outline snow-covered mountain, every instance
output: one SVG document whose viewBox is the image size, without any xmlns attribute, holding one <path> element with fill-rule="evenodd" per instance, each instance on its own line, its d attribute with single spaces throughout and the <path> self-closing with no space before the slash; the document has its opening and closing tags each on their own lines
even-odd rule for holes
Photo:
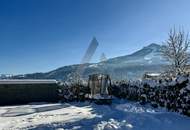
<svg viewBox="0 0 190 130">
<path fill-rule="evenodd" d="M 164 69 L 167 64 L 168 66 L 168 62 L 163 57 L 161 54 L 161 52 L 162 46 L 154 43 L 144 47 L 141 49 L 129 55 L 122 56 L 114 58 L 107 60 L 105 64 L 110 67 L 114 69 L 112 70 L 115 70 L 114 74 L 116 74 L 116 78 L 114 75 L 114 78 L 123 79 L 127 79 L 125 78 L 132 79 L 137 79 L 141 78 L 144 73 L 147 72 L 162 72 Z"/>
<path fill-rule="evenodd" d="M 103 62 L 85 64 L 83 67 L 84 71 L 83 72 L 83 78 L 87 78 L 89 74 L 98 73 L 106 73 L 110 74 L 113 79 L 120 79 L 118 80 L 125 79 L 137 79 L 141 78 L 144 73 L 147 72 L 162 72 L 167 64 L 167 61 L 163 58 L 160 52 L 160 51 L 162 47 L 157 44 L 153 43 L 129 55 L 122 56 L 109 59 Z M 72 79 L 74 74 L 77 70 L 77 68 L 81 65 L 77 64 L 79 65 L 75 65 L 65 66 L 49 72 L 45 73 L 41 73 L 27 74 L 21 77 L 22 76 L 14 76 L 14 78 L 32 78 L 36 79 L 45 78 L 52 78 L 62 80 L 67 80 Z"/>
<path fill-rule="evenodd" d="M 137 51 L 130 55 L 123 56 L 114 58 L 108 60 L 109 63 L 131 64 L 131 65 L 135 64 L 146 65 L 161 64 L 165 64 L 166 63 L 165 59 L 161 56 L 160 49 L 161 51 L 161 46 L 157 44 L 153 43 L 145 47 L 140 50 Z"/>
</svg>

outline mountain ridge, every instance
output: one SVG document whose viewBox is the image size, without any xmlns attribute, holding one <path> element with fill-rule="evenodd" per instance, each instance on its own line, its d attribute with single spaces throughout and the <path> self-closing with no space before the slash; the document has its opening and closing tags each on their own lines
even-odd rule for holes
<svg viewBox="0 0 190 130">
<path fill-rule="evenodd" d="M 134 52 L 134 53 L 128 55 L 120 56 L 108 59 L 106 61 L 95 63 L 88 63 L 84 64 L 84 71 L 82 75 L 83 78 L 88 78 L 88 75 L 95 73 L 108 73 L 114 79 L 139 79 L 146 72 L 150 72 L 154 71 L 158 72 L 162 71 L 164 67 L 167 63 L 161 55 L 160 51 L 161 49 L 161 45 L 155 43 L 149 44 L 151 45 L 146 46 L 139 50 Z M 72 65 L 69 65 L 57 68 L 57 69 L 44 73 L 37 73 L 21 75 L 13 76 L 13 78 L 17 78 L 36 79 L 44 79 L 42 78 L 49 79 L 54 79 L 67 81 L 72 80 L 80 64 L 76 64 Z"/>
</svg>

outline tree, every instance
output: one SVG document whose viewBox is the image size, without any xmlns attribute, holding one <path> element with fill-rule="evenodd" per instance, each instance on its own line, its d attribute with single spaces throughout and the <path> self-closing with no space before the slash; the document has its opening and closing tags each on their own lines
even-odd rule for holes
<svg viewBox="0 0 190 130">
<path fill-rule="evenodd" d="M 183 73 L 190 57 L 189 58 L 188 50 L 190 43 L 189 37 L 188 33 L 185 33 L 183 29 L 179 29 L 177 32 L 175 28 L 174 28 L 172 29 L 171 29 L 168 35 L 170 35 L 169 36 L 168 40 L 165 41 L 161 52 L 162 52 L 163 56 L 171 63 L 172 69 L 175 75 L 179 73 Z"/>
</svg>

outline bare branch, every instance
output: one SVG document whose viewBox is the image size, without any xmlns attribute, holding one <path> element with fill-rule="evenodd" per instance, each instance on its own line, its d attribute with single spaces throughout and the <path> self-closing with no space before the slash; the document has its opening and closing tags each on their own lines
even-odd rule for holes
<svg viewBox="0 0 190 130">
<path fill-rule="evenodd" d="M 183 29 L 179 29 L 179 31 L 175 31 L 177 30 L 175 28 L 171 29 L 168 35 L 169 35 L 168 41 L 167 39 L 163 44 L 163 49 L 161 51 L 162 55 L 171 63 L 172 67 L 173 68 L 175 73 L 180 73 L 184 71 L 185 67 L 187 64 L 190 57 L 188 53 L 189 46 L 190 44 L 189 35 L 188 33 L 186 34 Z"/>
</svg>

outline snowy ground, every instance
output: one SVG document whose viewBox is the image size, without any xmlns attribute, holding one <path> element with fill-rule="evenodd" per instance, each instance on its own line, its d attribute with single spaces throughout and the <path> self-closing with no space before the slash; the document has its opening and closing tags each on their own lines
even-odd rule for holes
<svg viewBox="0 0 190 130">
<path fill-rule="evenodd" d="M 18 106 L 12 106 L 0 107 L 0 129 L 5 130 L 15 130 L 20 129 L 24 130 L 27 129 L 44 130 L 42 129 L 49 130 L 53 129 L 58 130 L 71 130 L 69 129 L 78 130 L 78 129 L 85 130 L 92 130 L 90 129 L 99 130 L 113 130 L 117 129 L 122 130 L 190 130 L 190 117 L 186 117 L 178 114 L 177 113 L 167 112 L 163 109 L 154 109 L 148 106 L 142 106 L 137 104 L 137 103 L 118 100 L 114 100 L 111 106 L 102 105 L 98 105 L 91 103 L 87 102 L 83 103 L 63 103 L 49 104 L 45 103 L 35 104 L 22 105 Z"/>
</svg>

